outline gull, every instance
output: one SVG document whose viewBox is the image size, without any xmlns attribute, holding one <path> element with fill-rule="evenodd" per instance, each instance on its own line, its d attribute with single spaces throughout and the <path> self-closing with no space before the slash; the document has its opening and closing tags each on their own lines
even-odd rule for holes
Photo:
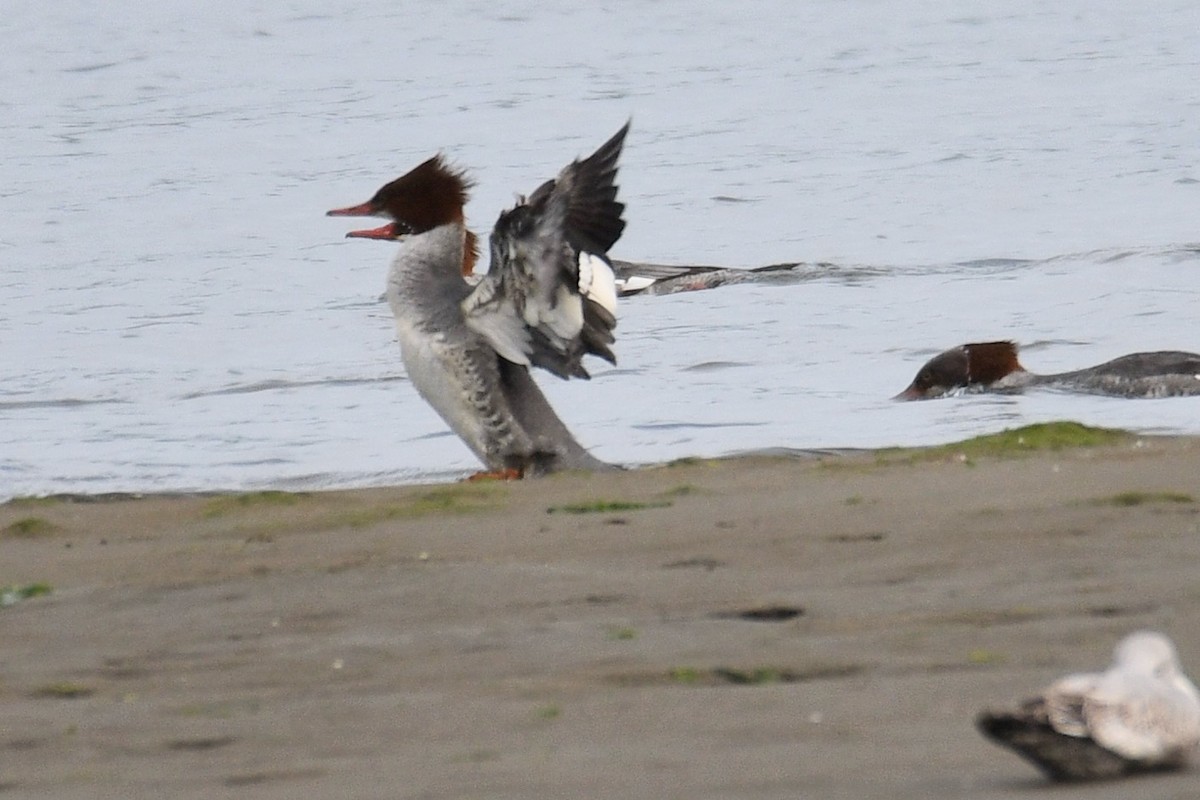
<svg viewBox="0 0 1200 800">
<path fill-rule="evenodd" d="M 1056 781 L 1108 779 L 1139 772 L 1180 768 L 1200 741 L 1200 693 L 1183 672 L 1171 639 L 1155 631 L 1139 631 L 1126 636 L 1115 648 L 1113 662 L 1105 672 L 1072 674 L 1056 681 L 1035 698 L 1024 702 L 1018 710 L 984 711 L 977 718 L 976 725 L 986 737 L 1018 753 Z"/>
</svg>

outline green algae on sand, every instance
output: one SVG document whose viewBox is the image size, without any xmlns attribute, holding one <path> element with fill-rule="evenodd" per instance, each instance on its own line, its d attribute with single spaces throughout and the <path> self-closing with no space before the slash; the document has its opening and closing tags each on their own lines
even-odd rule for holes
<svg viewBox="0 0 1200 800">
<path fill-rule="evenodd" d="M 1053 452 L 1073 448 L 1096 447 L 1136 441 L 1137 436 L 1129 431 L 1089 426 L 1071 420 L 1031 424 L 982 435 L 943 445 L 921 448 L 886 448 L 878 451 L 878 457 L 881 462 L 931 460 L 952 456 L 968 461 L 981 457 L 1013 457 L 1048 451 Z"/>
<path fill-rule="evenodd" d="M 61 530 L 59 526 L 41 517 L 23 517 L 0 529 L 0 538 L 12 538 L 29 539 L 52 535 Z"/>
</svg>

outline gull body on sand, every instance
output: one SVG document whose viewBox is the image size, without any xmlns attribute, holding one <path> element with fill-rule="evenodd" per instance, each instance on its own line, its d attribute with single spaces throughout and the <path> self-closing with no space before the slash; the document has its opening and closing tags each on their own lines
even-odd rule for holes
<svg viewBox="0 0 1200 800">
<path fill-rule="evenodd" d="M 1200 693 L 1183 672 L 1172 642 L 1162 633 L 1142 631 L 1128 635 L 1117 645 L 1111 666 L 1105 672 L 1073 674 L 1062 678 L 1015 710 L 983 711 L 975 723 L 986 737 L 1011 749 L 1056 780 L 1091 780 L 1113 778 L 1140 772 L 1181 767 L 1200 742 Z"/>
</svg>

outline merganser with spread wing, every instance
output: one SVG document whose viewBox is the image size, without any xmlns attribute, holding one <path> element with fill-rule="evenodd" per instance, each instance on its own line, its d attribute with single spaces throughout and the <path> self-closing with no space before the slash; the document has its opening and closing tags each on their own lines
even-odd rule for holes
<svg viewBox="0 0 1200 800">
<path fill-rule="evenodd" d="M 386 295 L 395 318 L 403 362 L 416 389 L 496 477 L 523 477 L 561 470 L 614 468 L 590 455 L 566 428 L 529 374 L 529 366 L 539 366 L 563 378 L 589 378 L 582 357 L 593 354 L 612 363 L 617 291 L 607 252 L 624 232 L 623 204 L 617 201 L 617 162 L 629 127 L 628 123 L 590 157 L 574 161 L 513 208 L 501 213 L 491 234 L 489 272 L 473 283 L 465 279 L 474 266 L 477 241 L 466 228 L 463 212 L 472 183 L 439 154 L 386 185 L 364 204 L 328 211 L 329 216 L 381 216 L 393 220 L 378 228 L 347 233 L 349 237 L 396 240 L 400 245 L 389 272 Z"/>
</svg>

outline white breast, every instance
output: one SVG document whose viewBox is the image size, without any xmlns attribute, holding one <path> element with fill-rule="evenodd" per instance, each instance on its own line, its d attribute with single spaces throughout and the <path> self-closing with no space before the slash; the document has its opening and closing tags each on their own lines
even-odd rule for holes
<svg viewBox="0 0 1200 800">
<path fill-rule="evenodd" d="M 482 461 L 488 462 L 481 420 L 468 403 L 465 390 L 446 356 L 446 346 L 440 335 L 431 336 L 417 331 L 401 320 L 397 320 L 396 327 L 402 358 L 408 377 L 421 396 Z"/>
<path fill-rule="evenodd" d="M 447 258 L 461 260 L 461 229 L 447 225 L 402 241 L 389 274 L 386 296 L 393 312 L 402 358 L 409 378 L 419 393 L 485 463 L 484 438 L 481 421 L 469 404 L 462 378 L 455 370 L 454 347 L 464 347 L 465 324 L 461 320 L 457 302 L 452 302 L 454 291 L 440 282 L 462 280 L 456 273 L 442 268 Z M 462 327 L 458 337 L 448 335 L 444 330 Z M 445 308 L 436 307 L 439 302 L 447 303 Z"/>
</svg>

